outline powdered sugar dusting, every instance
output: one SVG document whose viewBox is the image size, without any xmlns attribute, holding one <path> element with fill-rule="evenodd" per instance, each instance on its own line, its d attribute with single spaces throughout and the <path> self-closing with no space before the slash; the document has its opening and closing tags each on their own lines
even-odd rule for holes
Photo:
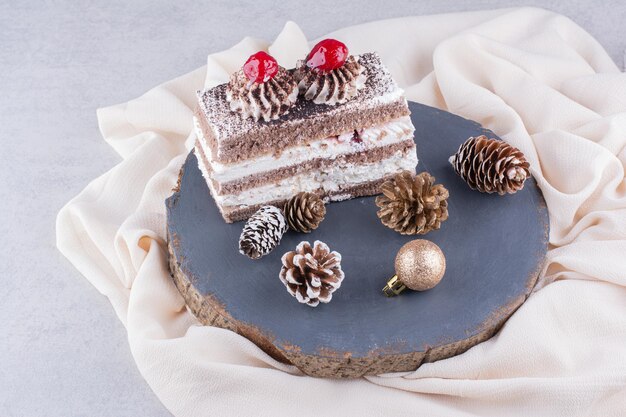
<svg viewBox="0 0 626 417">
<path fill-rule="evenodd" d="M 219 147 L 223 143 L 256 129 L 270 129 L 276 125 L 291 123 L 296 120 L 314 119 L 348 111 L 376 107 L 383 103 L 395 101 L 402 97 L 403 91 L 396 84 L 388 70 L 382 63 L 377 53 L 367 53 L 359 56 L 359 63 L 365 68 L 364 73 L 367 77 L 365 87 L 351 100 L 345 103 L 331 106 L 316 104 L 302 99 L 291 109 L 289 114 L 277 120 L 256 122 L 251 119 L 243 119 L 240 114 L 232 111 L 226 98 L 226 83 L 210 89 L 198 92 L 199 105 L 207 120 L 208 124 L 214 133 Z"/>
</svg>

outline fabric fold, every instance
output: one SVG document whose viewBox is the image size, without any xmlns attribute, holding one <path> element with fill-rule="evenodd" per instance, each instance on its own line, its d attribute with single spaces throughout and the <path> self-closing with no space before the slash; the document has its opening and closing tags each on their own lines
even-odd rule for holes
<svg viewBox="0 0 626 417">
<path fill-rule="evenodd" d="M 175 416 L 256 415 L 442 415 L 490 416 L 617 415 L 626 408 L 626 188 L 626 79 L 595 39 L 567 18 L 541 9 L 524 8 L 392 19 L 345 28 L 327 35 L 343 40 L 354 54 L 376 50 L 410 99 L 475 120 L 523 151 L 531 162 L 532 172 L 545 196 L 551 220 L 550 247 L 545 271 L 535 292 L 493 338 L 456 357 L 424 365 L 415 371 L 348 380 L 317 379 L 305 376 L 293 366 L 278 363 L 246 339 L 223 329 L 201 326 L 187 310 L 168 274 L 165 241 L 165 200 L 172 192 L 181 165 L 194 140 L 191 117 L 198 89 L 223 83 L 256 50 L 269 50 L 283 66 L 292 67 L 312 46 L 296 23 L 288 22 L 273 43 L 247 37 L 231 49 L 209 55 L 206 66 L 163 84 L 126 103 L 97 110 L 101 134 L 123 159 L 119 164 L 95 180 L 61 210 L 57 219 L 57 247 L 110 302 L 128 330 L 129 345 L 139 370 L 160 400 Z M 306 400 L 305 393 L 314 393 L 315 401 Z"/>
</svg>

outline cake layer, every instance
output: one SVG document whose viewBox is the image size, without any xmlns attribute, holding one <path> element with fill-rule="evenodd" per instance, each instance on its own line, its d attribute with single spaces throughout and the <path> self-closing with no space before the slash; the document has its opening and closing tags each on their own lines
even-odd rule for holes
<svg viewBox="0 0 626 417">
<path fill-rule="evenodd" d="M 409 117 L 393 120 L 383 125 L 361 130 L 356 138 L 353 131 L 311 142 L 305 145 L 294 146 L 275 153 L 269 153 L 243 161 L 227 164 L 221 163 L 214 160 L 209 147 L 201 129 L 196 125 L 196 133 L 198 142 L 208 166 L 216 191 L 220 194 L 232 192 L 244 189 L 267 180 L 275 180 L 288 175 L 293 175 L 301 170 L 318 167 L 322 163 L 329 163 L 335 159 L 343 157 L 344 161 L 336 162 L 355 162 L 360 158 L 361 162 L 371 162 L 384 156 L 389 156 L 390 151 L 399 149 L 396 145 L 406 142 L 413 144 L 413 136 L 414 128 Z M 370 151 L 377 151 L 371 156 L 364 157 L 357 155 L 365 153 L 369 155 Z"/>
<path fill-rule="evenodd" d="M 217 195 L 210 177 L 206 160 L 201 157 L 201 149 L 196 148 L 200 168 L 208 184 L 215 201 L 224 214 L 228 208 L 237 209 L 242 209 L 248 206 L 255 206 L 285 200 L 301 191 L 313 192 L 325 197 L 332 196 L 336 199 L 347 199 L 355 196 L 349 191 L 353 187 L 374 182 L 404 170 L 414 171 L 417 161 L 415 146 L 411 146 L 404 150 L 399 150 L 389 157 L 372 163 L 361 163 L 333 164 L 329 166 L 307 171 L 284 179 L 280 181 L 270 183 L 236 193 L 223 195 Z M 378 193 L 377 189 L 372 194 Z"/>
<path fill-rule="evenodd" d="M 323 197 L 325 201 L 342 201 L 354 198 L 375 195 L 380 193 L 380 187 L 388 177 L 344 187 L 341 191 L 330 191 L 319 194 Z M 247 206 L 231 206 L 223 207 L 218 205 L 220 212 L 227 223 L 231 223 L 239 221 L 245 220 L 255 213 L 262 205 L 273 205 L 282 209 L 287 199 L 271 201 L 266 203 Z"/>
<path fill-rule="evenodd" d="M 356 99 L 334 106 L 316 104 L 302 99 L 291 109 L 289 114 L 277 120 L 266 122 L 242 118 L 237 112 L 232 112 L 226 99 L 226 83 L 198 93 L 199 103 L 196 115 L 208 146 L 211 150 L 212 160 L 222 163 L 230 163 L 244 160 L 276 150 L 304 144 L 329 137 L 341 132 L 347 132 L 375 126 L 410 114 L 403 92 L 396 84 L 388 71 L 382 64 L 377 54 L 370 53 L 359 56 L 359 62 L 364 68 L 364 73 L 367 77 L 364 88 L 360 92 Z"/>
<path fill-rule="evenodd" d="M 216 179 L 209 160 L 201 146 L 196 145 L 196 155 L 202 162 L 214 189 L 218 196 L 237 193 L 266 184 L 274 184 L 279 181 L 312 170 L 329 170 L 335 165 L 339 166 L 376 163 L 393 155 L 399 151 L 405 153 L 412 149 L 415 153 L 414 139 L 410 138 L 384 146 L 378 146 L 366 151 L 338 155 L 326 158 L 318 158 L 310 159 L 301 163 L 267 171 L 235 181 L 220 184 Z"/>
</svg>

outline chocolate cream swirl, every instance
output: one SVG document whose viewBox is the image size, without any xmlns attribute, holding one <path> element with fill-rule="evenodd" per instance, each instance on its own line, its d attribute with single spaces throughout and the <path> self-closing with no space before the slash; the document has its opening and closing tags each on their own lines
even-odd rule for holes
<svg viewBox="0 0 626 417">
<path fill-rule="evenodd" d="M 298 86 L 291 73 L 279 66 L 278 72 L 273 78 L 263 83 L 258 83 L 250 81 L 243 72 L 242 69 L 231 75 L 230 81 L 226 89 L 226 97 L 232 111 L 239 112 L 243 118 L 251 117 L 256 121 L 262 118 L 265 121 L 275 120 L 288 113 L 290 108 L 296 103 L 298 94 Z"/>
<path fill-rule="evenodd" d="M 323 72 L 307 67 L 306 61 L 299 61 L 296 67 L 295 76 L 298 83 L 299 90 L 306 100 L 311 100 L 317 104 L 323 104 L 332 105 L 344 103 L 356 96 L 359 90 L 364 87 L 366 79 L 363 66 L 359 64 L 357 58 L 351 55 L 341 67 L 327 72 Z"/>
</svg>

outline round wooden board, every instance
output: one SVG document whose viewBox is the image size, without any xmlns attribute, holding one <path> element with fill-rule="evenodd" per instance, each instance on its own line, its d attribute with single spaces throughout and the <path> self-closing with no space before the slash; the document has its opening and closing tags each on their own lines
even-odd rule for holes
<svg viewBox="0 0 626 417">
<path fill-rule="evenodd" d="M 476 123 L 421 104 L 410 103 L 419 159 L 418 172 L 427 170 L 450 190 L 449 209 L 450 217 L 440 229 L 423 236 L 438 244 L 446 255 L 447 270 L 441 284 L 426 292 L 405 291 L 400 297 L 386 298 L 381 291 L 387 279 L 394 274 L 394 257 L 400 247 L 414 237 L 402 236 L 383 226 L 377 218 L 373 196 L 328 205 L 326 218 L 319 229 L 308 235 L 288 231 L 277 250 L 255 262 L 238 253 L 238 239 L 244 223 L 226 224 L 221 217 L 198 168 L 195 156 L 192 152 L 183 167 L 176 192 L 167 201 L 167 226 L 172 276 L 192 313 L 204 324 L 230 329 L 248 338 L 278 360 L 294 364 L 306 374 L 324 377 L 358 377 L 369 374 L 414 370 L 423 363 L 454 356 L 491 337 L 528 296 L 542 267 L 548 243 L 548 215 L 544 200 L 534 180 L 528 180 L 523 191 L 507 196 L 487 195 L 470 190 L 449 165 L 448 159 L 468 137 L 483 134 L 496 137 Z M 330 303 L 313 308 L 298 303 L 286 290 L 278 278 L 282 254 L 294 248 L 301 240 L 321 240 L 342 254 L 342 265 L 346 277 Z"/>
</svg>

